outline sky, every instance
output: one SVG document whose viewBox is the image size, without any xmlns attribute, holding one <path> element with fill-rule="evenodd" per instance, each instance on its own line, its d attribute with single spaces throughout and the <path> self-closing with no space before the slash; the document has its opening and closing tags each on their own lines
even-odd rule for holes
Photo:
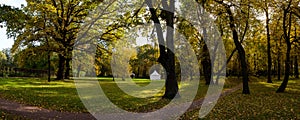
<svg viewBox="0 0 300 120">
<path fill-rule="evenodd" d="M 14 40 L 12 39 L 8 39 L 6 35 L 6 28 L 0 28 L 0 51 L 6 48 L 11 48 L 14 42 Z M 26 0 L 0 0 L 0 4 L 4 4 L 16 7 L 21 7 L 22 4 L 26 6 Z M 136 39 L 137 45 L 137 46 L 141 46 L 145 44 L 151 44 L 151 42 L 149 41 L 146 40 L 148 39 L 141 37 L 140 37 Z"/>
<path fill-rule="evenodd" d="M 0 51 L 6 48 L 11 48 L 14 42 L 14 40 L 12 39 L 8 39 L 6 35 L 6 28 L 0 28 Z M 26 0 L 0 0 L 0 4 L 4 4 L 16 7 L 21 7 L 22 3 L 24 5 L 26 5 Z M 139 46 L 149 43 L 148 44 L 150 43 L 144 38 L 138 38 L 137 43 L 138 47 Z"/>
<path fill-rule="evenodd" d="M 14 42 L 14 40 L 12 39 L 7 39 L 6 32 L 6 28 L 0 28 L 0 50 L 4 49 L 5 48 L 11 48 Z M 4 4 L 9 5 L 16 7 L 21 7 L 21 4 L 26 5 L 26 1 L 24 0 L 0 0 L 0 4 Z"/>
</svg>

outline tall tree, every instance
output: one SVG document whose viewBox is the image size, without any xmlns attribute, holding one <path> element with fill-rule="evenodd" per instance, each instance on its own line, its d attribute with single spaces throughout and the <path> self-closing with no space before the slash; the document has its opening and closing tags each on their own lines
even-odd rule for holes
<svg viewBox="0 0 300 120">
<path fill-rule="evenodd" d="M 175 70 L 175 64 L 174 43 L 174 20 L 175 4 L 175 0 L 162 0 L 161 3 L 163 7 L 160 16 L 157 15 L 157 10 L 159 9 L 155 9 L 152 3 L 152 0 L 146 0 L 146 3 L 150 10 L 151 14 L 151 18 L 154 23 L 156 30 L 158 39 L 160 56 L 159 55 L 158 61 L 166 70 L 167 74 L 167 78 L 165 84 L 165 92 L 163 98 L 172 99 L 176 96 L 178 95 L 179 97 L 178 88 L 178 83 L 176 79 Z M 164 20 L 166 21 L 167 31 L 166 36 L 166 40 L 164 40 L 162 26 L 161 22 L 159 19 L 159 17 Z"/>
<path fill-rule="evenodd" d="M 227 16 L 228 14 L 229 24 L 230 28 L 232 32 L 232 36 L 234 41 L 234 43 L 238 52 L 240 64 L 241 64 L 243 80 L 243 94 L 250 94 L 250 90 L 248 84 L 249 79 L 248 76 L 248 66 L 246 60 L 246 56 L 245 51 L 242 45 L 239 40 L 239 37 L 238 32 L 236 26 L 236 20 L 233 13 L 231 7 L 232 9 L 233 5 L 223 2 L 225 1 L 220 1 L 216 0 L 214 1 L 216 2 L 223 7 L 226 12 Z M 249 10 L 248 8 L 248 12 L 250 12 Z"/>
<path fill-rule="evenodd" d="M 65 78 L 69 78 L 71 66 L 70 65 L 72 54 L 73 47 L 80 27 L 88 13 L 88 10 L 95 8 L 98 3 L 103 1 L 99 0 L 95 1 L 85 0 L 72 0 L 68 1 L 64 0 L 43 0 L 39 1 L 31 0 L 27 0 L 28 5 L 24 8 L 26 12 L 30 17 L 30 19 L 26 21 L 26 28 L 18 38 L 14 44 L 13 49 L 17 49 L 20 46 L 24 46 L 32 44 L 39 42 L 40 46 L 35 47 L 45 51 L 50 49 L 52 52 L 56 52 L 58 54 L 59 62 L 57 73 L 57 79 L 60 80 Z M 51 46 L 46 45 L 50 42 Z"/>
<path fill-rule="evenodd" d="M 283 24 L 282 29 L 283 27 L 284 38 L 286 45 L 286 49 L 285 58 L 286 56 L 285 63 L 285 72 L 284 79 L 282 83 L 279 88 L 278 88 L 276 92 L 279 93 L 280 93 L 284 92 L 286 87 L 287 87 L 288 82 L 290 73 L 290 58 L 291 44 L 290 39 L 292 23 L 292 14 L 291 12 L 292 0 L 289 0 L 287 3 L 287 5 L 283 4 L 282 8 L 283 14 Z"/>
<path fill-rule="evenodd" d="M 271 42 L 270 33 L 270 29 L 269 24 L 270 20 L 269 13 L 269 6 L 270 2 L 266 0 L 264 1 L 265 5 L 263 8 L 264 12 L 265 12 L 266 20 L 266 24 L 265 28 L 266 26 L 267 36 L 267 47 L 268 63 L 268 67 L 267 71 L 268 69 L 267 73 L 268 72 L 267 74 L 268 78 L 267 76 L 267 81 L 268 83 L 272 83 L 271 76 L 272 59 L 271 54 L 271 45 L 270 40 Z"/>
</svg>

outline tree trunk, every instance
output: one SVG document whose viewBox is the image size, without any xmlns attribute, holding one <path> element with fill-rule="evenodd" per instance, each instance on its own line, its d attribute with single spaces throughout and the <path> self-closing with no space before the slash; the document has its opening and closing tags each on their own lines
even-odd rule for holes
<svg viewBox="0 0 300 120">
<path fill-rule="evenodd" d="M 227 9 L 226 10 L 229 16 L 230 24 L 229 22 L 230 26 L 230 27 L 232 31 L 233 39 L 236 47 L 238 51 L 239 59 L 241 66 L 242 70 L 243 84 L 243 92 L 241 93 L 246 94 L 250 94 L 250 92 L 248 84 L 249 79 L 248 76 L 248 69 L 247 65 L 246 60 L 245 52 L 243 47 L 239 41 L 238 33 L 237 32 L 235 26 L 235 21 L 233 16 L 233 12 L 232 14 L 231 10 L 229 6 L 225 8 Z"/>
<path fill-rule="evenodd" d="M 290 56 L 291 59 L 290 64 L 290 75 L 293 76 L 295 74 L 293 73 L 294 71 L 293 65 L 294 61 L 292 60 L 293 56 Z"/>
<path fill-rule="evenodd" d="M 278 69 L 277 70 L 277 76 L 278 74 L 277 79 L 278 80 L 280 80 L 281 76 L 281 42 L 282 36 L 279 40 L 279 42 L 277 54 L 277 63 L 278 61 L 277 65 Z"/>
<path fill-rule="evenodd" d="M 295 78 L 299 78 L 299 74 L 298 61 L 298 56 L 296 54 L 294 64 L 294 72 Z"/>
<path fill-rule="evenodd" d="M 204 84 L 209 85 L 210 85 L 211 81 L 211 72 L 212 66 L 210 58 L 210 54 L 207 46 L 205 42 L 205 45 L 203 47 L 203 57 L 202 55 L 203 60 L 201 61 L 203 69 L 204 76 L 206 83 Z M 201 28 L 203 29 L 203 36 L 204 40 L 207 40 L 207 32 L 205 27 Z"/>
<path fill-rule="evenodd" d="M 205 80 L 206 84 L 205 82 L 206 85 L 210 85 L 212 81 L 211 77 L 212 73 L 211 74 L 212 70 L 212 60 L 211 62 L 209 50 L 207 46 L 208 39 L 207 30 L 208 23 L 205 17 L 207 17 L 207 15 L 205 15 L 205 9 L 204 11 L 205 7 L 204 4 L 202 4 L 202 8 L 200 8 L 200 12 L 199 12 L 201 16 L 205 16 L 204 17 L 201 21 L 202 26 L 201 27 L 203 31 L 203 39 L 205 42 L 205 43 L 202 50 L 203 55 L 202 58 L 201 62 L 203 69 L 204 76 Z"/>
<path fill-rule="evenodd" d="M 140 77 L 140 67 L 138 67 L 137 72 L 136 78 L 137 76 L 137 78 Z"/>
<path fill-rule="evenodd" d="M 146 67 L 147 69 L 146 64 L 144 67 L 143 65 L 142 73 L 142 77 L 145 78 L 146 78 L 147 74 L 147 71 Z"/>
<path fill-rule="evenodd" d="M 163 98 L 172 99 L 177 95 L 179 95 L 178 92 L 178 83 L 176 78 L 175 69 L 175 63 L 174 44 L 174 21 L 175 15 L 174 17 L 175 7 L 175 0 L 170 0 L 168 5 L 167 1 L 161 1 L 164 3 L 162 3 L 165 9 L 169 11 L 163 11 L 168 14 L 166 14 L 167 33 L 166 37 L 167 49 L 167 65 L 166 63 L 167 69 L 167 79 L 165 83 L 166 90 L 164 95 Z"/>
<path fill-rule="evenodd" d="M 280 93 L 284 92 L 286 87 L 288 83 L 290 71 L 290 54 L 291 46 L 290 44 L 288 45 L 287 43 L 286 61 L 285 59 L 285 74 L 284 79 L 282 83 L 276 92 L 279 93 Z"/>
<path fill-rule="evenodd" d="M 171 51 L 168 51 L 168 57 L 167 62 L 168 60 L 167 69 L 167 78 L 165 84 L 166 90 L 164 94 L 163 98 L 172 99 L 177 95 L 178 91 L 178 85 L 175 72 L 175 61 L 174 57 L 175 57 L 174 53 L 169 49 L 167 49 Z"/>
<path fill-rule="evenodd" d="M 272 65 L 271 54 L 270 36 L 269 23 L 269 19 L 270 21 L 269 16 L 268 8 L 267 7 L 265 11 L 266 15 L 266 21 L 267 37 L 267 52 L 268 56 L 267 54 L 268 58 L 268 68 L 267 73 L 268 71 L 267 76 L 267 83 L 272 83 L 271 76 L 271 69 Z"/>
<path fill-rule="evenodd" d="M 285 69 L 285 74 L 284 79 L 282 83 L 276 92 L 276 93 L 280 93 L 284 92 L 286 87 L 288 83 L 290 72 L 290 55 L 291 47 L 290 36 L 292 17 L 291 12 L 289 15 L 288 27 L 286 26 L 287 16 L 290 10 L 291 2 L 290 0 L 288 7 L 282 11 L 284 12 L 283 19 L 283 25 L 284 37 L 286 44 L 286 48 L 287 48 L 286 52 Z"/>
<path fill-rule="evenodd" d="M 166 20 L 167 28 L 167 35 L 166 40 L 167 46 L 165 44 L 165 41 L 163 37 L 163 33 L 160 21 L 157 15 L 156 16 L 156 11 L 153 7 L 152 2 L 151 0 L 146 0 L 146 3 L 150 9 L 152 22 L 153 21 L 155 24 L 155 28 L 156 28 L 159 45 L 160 57 L 159 55 L 158 62 L 165 68 L 167 73 L 167 77 L 165 83 L 165 92 L 163 96 L 163 98 L 172 99 L 177 95 L 179 96 L 178 89 L 178 84 L 176 79 L 175 70 L 175 54 L 173 53 L 174 49 L 174 39 L 173 41 L 174 33 L 174 20 L 175 2 L 174 0 L 166 1 L 162 1 L 162 4 L 165 10 L 162 10 L 165 16 L 160 16 L 163 17 L 161 18 Z M 166 47 L 167 47 L 167 51 L 166 52 Z"/>
<path fill-rule="evenodd" d="M 70 77 L 71 66 L 70 65 L 71 59 L 69 58 L 66 59 L 66 64 L 65 77 L 63 78 L 67 79 L 71 78 Z"/>
<path fill-rule="evenodd" d="M 59 80 L 63 80 L 64 79 L 64 75 L 65 63 L 65 57 L 61 54 L 57 55 L 59 56 L 59 64 L 57 74 L 57 78 L 55 79 Z"/>
<path fill-rule="evenodd" d="M 47 60 L 48 64 L 48 82 L 51 82 L 51 64 L 50 57 L 51 59 L 50 52 L 48 49 L 48 53 L 47 57 L 48 61 Z"/>
<path fill-rule="evenodd" d="M 277 66 L 278 66 L 277 73 L 277 80 L 280 80 L 281 76 L 281 65 L 280 54 L 278 54 L 277 61 L 278 61 Z"/>
<path fill-rule="evenodd" d="M 207 59 L 207 56 L 203 56 L 205 57 L 201 62 L 203 69 L 204 76 L 205 80 L 206 84 L 205 82 L 206 85 L 210 85 L 211 81 L 211 64 L 210 59 Z"/>
</svg>

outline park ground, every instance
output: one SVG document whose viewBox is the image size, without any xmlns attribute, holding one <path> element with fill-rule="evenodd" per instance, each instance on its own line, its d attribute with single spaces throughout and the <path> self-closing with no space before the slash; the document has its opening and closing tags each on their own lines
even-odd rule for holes
<svg viewBox="0 0 300 120">
<path fill-rule="evenodd" d="M 204 119 L 300 119 L 300 79 L 290 79 L 290 80 L 285 93 L 274 93 L 282 81 L 273 81 L 273 84 L 267 83 L 265 78 L 261 78 L 251 77 L 250 82 L 251 95 L 245 95 L 241 94 L 241 89 L 227 95 L 219 99 L 215 107 Z M 82 103 L 77 93 L 73 80 L 63 81 L 55 81 L 48 83 L 46 79 L 30 78 L 0 78 L 0 98 L 10 101 L 54 111 L 80 114 L 81 113 L 85 114 L 88 112 Z M 118 89 L 118 86 L 111 81 L 111 78 L 99 78 L 99 84 L 106 89 L 106 93 L 115 104 L 128 111 L 138 112 L 151 111 L 161 108 L 169 102 L 168 100 L 160 100 L 160 96 L 164 93 L 161 91 L 152 98 L 139 99 L 124 95 L 124 93 Z M 13 112 L 2 109 L 0 112 L 0 119 L 25 119 L 26 117 L 16 114 Z M 235 77 L 231 77 L 226 80 L 224 87 L 224 91 L 229 89 L 239 85 L 241 80 Z M 198 119 L 199 107 L 182 115 L 180 119 Z M 205 83 L 200 83 L 197 96 L 196 96 L 195 101 L 196 101 L 204 97 L 208 87 L 203 84 Z M 150 80 L 140 79 L 136 79 L 135 82 L 142 86 L 149 84 Z M 160 83 L 164 81 L 156 81 Z"/>
</svg>

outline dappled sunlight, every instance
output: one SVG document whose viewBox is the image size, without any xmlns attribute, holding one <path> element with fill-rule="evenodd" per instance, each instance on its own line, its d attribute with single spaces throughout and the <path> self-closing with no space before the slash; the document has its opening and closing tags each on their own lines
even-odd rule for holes
<svg viewBox="0 0 300 120">
<path fill-rule="evenodd" d="M 80 80 L 57 81 L 53 81 L 49 83 L 46 80 L 40 79 L 23 78 L 25 79 L 1 79 L 0 84 L 1 85 L 0 92 L 1 92 L 0 96 L 7 99 L 12 99 L 22 103 L 26 103 L 32 105 L 39 106 L 44 108 L 62 111 L 87 112 L 77 93 L 77 89 L 85 89 L 89 90 L 91 87 L 99 85 L 103 90 L 104 94 L 99 94 L 95 96 L 82 96 L 81 95 L 82 99 L 92 100 L 94 99 L 108 97 L 110 101 L 119 107 L 125 110 L 137 112 L 144 111 L 150 111 L 161 108 L 168 104 L 171 101 L 160 98 L 164 95 L 164 87 L 160 88 L 151 89 L 146 89 L 139 91 L 129 91 L 131 95 L 127 94 L 123 91 L 122 91 L 118 85 L 129 89 L 133 86 L 127 82 L 129 81 L 112 81 L 111 78 L 92 78 Z M 179 93 L 183 95 L 192 96 L 188 89 L 200 81 L 196 81 L 180 82 L 179 85 Z M 151 82 L 158 86 L 162 84 L 164 85 L 164 80 L 151 81 L 147 79 L 133 79 L 134 85 L 141 85 L 138 87 L 145 87 Z M 203 98 L 206 94 L 208 87 L 202 79 L 198 86 L 197 94 L 195 100 Z M 237 79 L 228 79 L 225 83 L 224 87 L 229 88 L 238 84 Z M 185 96 L 178 99 L 179 103 L 185 100 Z M 269 84 L 261 83 L 256 83 L 261 86 L 268 85 L 270 88 Z M 76 86 L 74 85 L 80 83 L 80 86 Z M 121 83 L 116 85 L 116 82 Z M 291 84 L 295 84 L 292 81 Z M 98 83 L 100 84 L 93 84 Z M 177 103 L 173 104 L 176 105 Z"/>
<path fill-rule="evenodd" d="M 56 81 L 49 83 L 45 80 L 37 79 L 26 78 L 22 79 L 17 79 L 11 78 L 9 79 L 4 79 L 0 80 L 0 84 L 4 85 L 6 87 L 0 87 L 0 93 L 1 91 L 0 97 L 4 97 L 3 98 L 15 100 L 19 102 L 42 107 L 50 109 L 53 109 L 61 111 L 61 110 L 66 111 L 86 111 L 84 106 L 82 104 L 77 94 L 74 83 L 70 82 Z"/>
<path fill-rule="evenodd" d="M 266 79 L 261 79 L 254 82 L 254 81 L 250 83 L 251 95 L 246 95 L 242 94 L 242 90 L 239 90 L 225 97 L 220 99 L 215 107 L 204 119 L 297 119 L 300 115 L 300 111 L 299 107 L 300 103 L 300 80 L 290 80 L 285 93 L 279 93 L 281 94 L 275 92 L 278 88 L 282 81 L 273 81 L 273 84 L 267 83 L 264 80 Z M 199 112 L 198 110 L 194 110 L 194 111 L 186 113 L 186 116 L 193 116 L 193 119 L 197 119 Z"/>
</svg>

